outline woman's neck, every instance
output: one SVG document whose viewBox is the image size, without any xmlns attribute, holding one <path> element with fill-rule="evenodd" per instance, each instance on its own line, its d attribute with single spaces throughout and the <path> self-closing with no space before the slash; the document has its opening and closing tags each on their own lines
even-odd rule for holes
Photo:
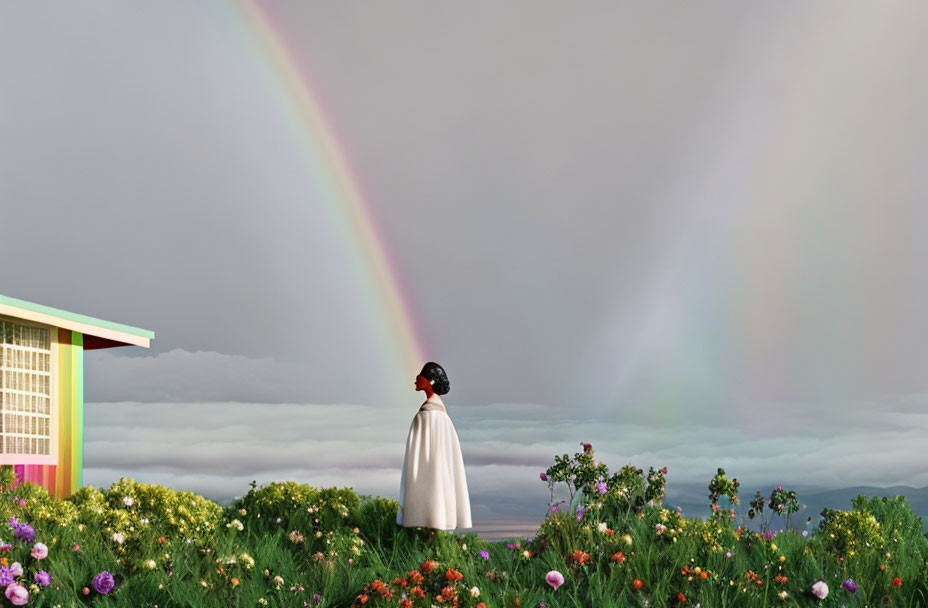
<svg viewBox="0 0 928 608">
<path fill-rule="evenodd" d="M 438 403 L 444 405 L 442 400 L 440 396 L 436 393 L 433 392 L 432 394 L 427 396 L 426 402 L 431 402 Z"/>
</svg>

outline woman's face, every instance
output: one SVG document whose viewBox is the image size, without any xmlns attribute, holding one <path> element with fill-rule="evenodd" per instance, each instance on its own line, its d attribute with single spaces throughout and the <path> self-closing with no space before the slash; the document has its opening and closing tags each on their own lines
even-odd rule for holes
<svg viewBox="0 0 928 608">
<path fill-rule="evenodd" d="M 415 382 L 415 387 L 417 391 L 423 391 L 427 390 L 427 387 L 431 389 L 431 383 L 425 377 L 421 375 L 417 375 Z"/>
</svg>

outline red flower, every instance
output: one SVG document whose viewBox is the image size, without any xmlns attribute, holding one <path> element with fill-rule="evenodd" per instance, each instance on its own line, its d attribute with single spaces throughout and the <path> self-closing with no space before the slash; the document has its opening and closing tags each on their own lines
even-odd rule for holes
<svg viewBox="0 0 928 608">
<path fill-rule="evenodd" d="M 421 570 L 426 574 L 430 573 L 438 567 L 439 563 L 433 560 L 429 560 L 421 563 L 420 566 Z"/>
<path fill-rule="evenodd" d="M 893 586 L 900 588 L 902 583 L 901 578 L 899 577 L 894 577 L 892 581 Z"/>
<path fill-rule="evenodd" d="M 457 571 L 452 568 L 448 568 L 445 575 L 446 579 L 450 581 L 457 581 L 463 579 L 463 574 Z"/>
<path fill-rule="evenodd" d="M 422 589 L 422 588 L 418 586 L 411 588 L 411 593 L 421 598 L 421 597 L 425 597 L 425 593 Z"/>
<path fill-rule="evenodd" d="M 404 588 L 407 586 L 407 582 L 405 578 L 399 577 L 398 577 L 394 579 L 393 583 L 398 586 L 402 588 Z"/>
<path fill-rule="evenodd" d="M 588 443 L 583 443 L 584 454 L 585 453 L 589 453 L 592 449 L 592 445 Z"/>
<path fill-rule="evenodd" d="M 362 594 L 358 597 L 360 604 L 365 604 L 368 600 L 368 596 L 364 594 Z"/>
<path fill-rule="evenodd" d="M 421 573 L 417 570 L 413 570 L 408 573 L 408 579 L 410 584 L 415 585 L 420 585 L 424 582 L 424 578 Z"/>
<path fill-rule="evenodd" d="M 681 604 L 686 602 L 686 598 L 684 594 L 682 592 L 678 592 L 677 596 L 677 600 L 679 604 L 680 602 Z"/>
<path fill-rule="evenodd" d="M 447 600 L 451 599 L 456 596 L 456 591 L 451 587 L 444 587 L 441 591 L 441 597 Z"/>
<path fill-rule="evenodd" d="M 631 584 L 634 590 L 640 590 L 643 586 L 643 582 L 639 579 L 634 579 Z"/>
<path fill-rule="evenodd" d="M 402 608 L 410 608 L 412 607 L 412 603 L 409 599 L 405 599 L 401 601 L 400 606 Z"/>
<path fill-rule="evenodd" d="M 623 563 L 626 559 L 626 557 L 622 551 L 619 551 L 613 555 L 611 559 L 615 562 L 619 563 Z"/>
</svg>

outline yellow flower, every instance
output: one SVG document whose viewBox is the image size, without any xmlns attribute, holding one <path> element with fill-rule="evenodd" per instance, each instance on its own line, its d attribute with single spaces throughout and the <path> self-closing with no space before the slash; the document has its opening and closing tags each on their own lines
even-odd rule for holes
<svg viewBox="0 0 928 608">
<path fill-rule="evenodd" d="M 633 540 L 630 534 L 627 534 L 622 537 L 627 546 L 631 546 L 633 542 Z"/>
<path fill-rule="evenodd" d="M 780 557 L 779 555 L 779 561 L 782 563 L 786 561 L 786 560 L 785 556 L 781 555 Z"/>
</svg>

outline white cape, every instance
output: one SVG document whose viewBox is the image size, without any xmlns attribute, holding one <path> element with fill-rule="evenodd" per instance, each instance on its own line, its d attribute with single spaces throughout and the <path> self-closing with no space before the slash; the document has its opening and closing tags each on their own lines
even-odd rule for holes
<svg viewBox="0 0 928 608">
<path fill-rule="evenodd" d="M 399 500 L 400 506 L 397 516 L 397 524 L 406 527 L 427 527 L 444 530 L 472 527 L 469 496 L 460 445 L 454 426 L 442 403 L 433 401 L 426 401 L 415 416 L 409 430 L 401 479 Z"/>
</svg>

